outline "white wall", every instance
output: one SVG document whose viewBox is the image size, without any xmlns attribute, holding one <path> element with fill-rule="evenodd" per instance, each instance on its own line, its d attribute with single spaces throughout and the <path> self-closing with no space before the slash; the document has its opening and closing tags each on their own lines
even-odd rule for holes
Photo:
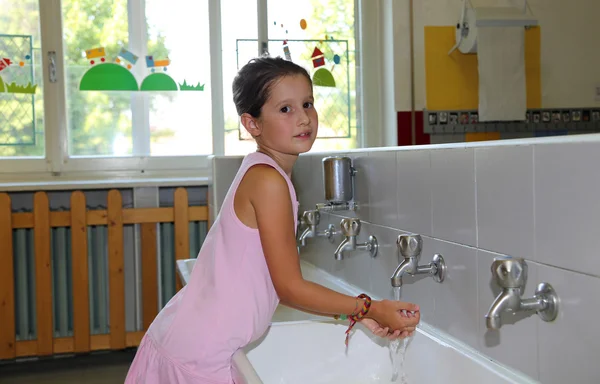
<svg viewBox="0 0 600 384">
<path fill-rule="evenodd" d="M 600 52 L 597 48 L 600 34 L 600 24 L 597 19 L 600 12 L 600 0 L 529 0 L 530 5 L 541 26 L 542 108 L 565 107 L 591 107 L 600 105 L 599 101 L 595 100 L 595 86 L 600 84 Z M 463 0 L 414 0 L 415 52 L 416 109 L 421 110 L 426 107 L 424 52 L 424 26 L 448 26 L 457 25 Z M 395 106 L 398 111 L 410 110 L 409 34 L 408 29 L 409 18 L 408 11 L 409 0 L 395 0 L 391 10 L 394 15 L 394 30 Z M 524 0 L 472 0 L 473 6 L 498 6 L 511 5 L 522 6 Z"/>
<path fill-rule="evenodd" d="M 600 353 L 600 328 L 596 325 L 600 314 L 600 259 L 597 255 L 600 243 L 597 233 L 600 226 L 600 179 L 596 168 L 600 158 L 600 135 L 585 135 L 529 140 L 396 148 L 350 152 L 358 171 L 356 199 L 361 205 L 360 212 L 347 214 L 360 217 L 363 225 L 358 241 L 363 242 L 371 234 L 379 239 L 380 253 L 374 260 L 361 251 L 348 253 L 344 261 L 335 261 L 333 253 L 341 238 L 331 244 L 325 239 L 309 239 L 307 248 L 301 248 L 301 257 L 353 284 L 383 297 L 392 298 L 390 276 L 399 262 L 395 241 L 399 234 L 409 232 L 421 234 L 425 239 L 421 263 L 427 264 L 435 253 L 442 253 L 448 266 L 447 280 L 440 285 L 429 278 L 408 279 L 403 290 L 403 299 L 421 304 L 423 320 L 468 344 L 494 359 L 545 383 L 566 383 L 591 384 L 600 382 L 600 369 L 595 361 Z M 526 258 L 529 268 L 529 277 L 524 296 L 532 297 L 537 283 L 548 282 L 555 288 L 561 300 L 559 317 L 555 322 L 545 323 L 534 312 L 512 324 L 505 324 L 499 332 L 487 331 L 484 316 L 499 290 L 492 280 L 490 269 L 493 258 L 500 255 Z M 327 154 L 302 155 L 292 175 L 300 203 L 300 213 L 323 200 L 321 159 Z M 338 228 L 342 216 L 323 214 L 320 229 L 333 222 Z"/>
</svg>

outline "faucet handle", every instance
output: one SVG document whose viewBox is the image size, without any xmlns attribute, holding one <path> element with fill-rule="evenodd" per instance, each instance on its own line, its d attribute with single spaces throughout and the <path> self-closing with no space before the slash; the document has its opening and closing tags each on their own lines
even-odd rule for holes
<svg viewBox="0 0 600 384">
<path fill-rule="evenodd" d="M 496 257 L 492 263 L 491 270 L 493 276 L 500 287 L 505 288 L 522 288 L 525 286 L 527 279 L 527 272 L 528 268 L 524 258 Z"/>
<path fill-rule="evenodd" d="M 320 214 L 318 210 L 308 210 L 303 213 L 303 220 L 306 224 L 310 226 L 314 225 L 318 225 L 320 221 Z"/>
<path fill-rule="evenodd" d="M 422 246 L 423 242 L 422 238 L 419 234 L 411 235 L 404 234 L 398 236 L 397 241 L 397 245 L 399 250 L 401 254 L 404 258 L 408 258 L 415 257 L 419 258 L 422 250 Z"/>
<path fill-rule="evenodd" d="M 360 219 L 354 218 L 345 218 L 341 220 L 340 225 L 342 234 L 347 237 L 352 236 L 356 236 L 360 233 L 361 223 Z"/>
</svg>

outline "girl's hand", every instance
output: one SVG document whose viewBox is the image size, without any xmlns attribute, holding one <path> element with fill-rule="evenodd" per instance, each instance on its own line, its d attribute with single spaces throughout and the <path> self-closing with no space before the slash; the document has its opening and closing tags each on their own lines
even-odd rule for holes
<svg viewBox="0 0 600 384">
<path fill-rule="evenodd" d="M 406 332 L 410 335 L 415 329 L 420 320 L 420 314 L 418 305 L 399 301 L 385 300 L 380 301 L 373 301 L 366 318 L 374 320 L 382 329 L 395 335 L 397 330 L 401 333 Z M 381 329 L 379 333 L 383 332 Z M 378 329 L 374 327 L 372 329 Z"/>
<path fill-rule="evenodd" d="M 372 319 L 368 318 L 362 318 L 359 322 L 372 332 L 374 335 L 391 340 L 402 339 L 413 335 L 414 331 L 410 332 L 397 330 L 393 332 L 389 332 L 389 327 L 383 327 L 376 321 Z M 412 317 L 416 316 L 409 312 L 400 312 L 400 315 L 404 317 Z"/>
</svg>

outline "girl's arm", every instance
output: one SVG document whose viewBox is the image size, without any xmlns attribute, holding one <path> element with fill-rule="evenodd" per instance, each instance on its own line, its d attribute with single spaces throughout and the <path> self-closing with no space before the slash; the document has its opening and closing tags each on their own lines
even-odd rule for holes
<svg viewBox="0 0 600 384">
<path fill-rule="evenodd" d="M 299 310 L 315 315 L 329 317 L 333 318 L 334 315 L 326 313 L 322 313 L 310 310 L 305 309 L 297 306 L 292 303 L 285 302 L 280 300 L 280 303 L 288 307 Z"/>
<path fill-rule="evenodd" d="M 265 258 L 276 291 L 281 301 L 297 308 L 325 315 L 346 314 L 355 313 L 363 304 L 354 297 L 345 295 L 309 281 L 303 279 L 301 272 L 296 242 L 292 204 L 287 183 L 283 177 L 272 167 L 253 167 L 246 174 L 252 192 L 249 198 L 254 211 Z M 367 316 L 377 321 L 384 327 L 389 326 L 389 329 L 413 331 L 419 320 L 419 315 L 409 319 L 400 315 L 398 310 L 418 311 L 418 305 L 387 300 L 377 301 L 373 300 L 370 310 Z"/>
</svg>

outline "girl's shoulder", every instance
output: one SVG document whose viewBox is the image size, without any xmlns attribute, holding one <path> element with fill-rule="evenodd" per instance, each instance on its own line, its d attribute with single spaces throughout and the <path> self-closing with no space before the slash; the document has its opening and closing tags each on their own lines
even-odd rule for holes
<svg viewBox="0 0 600 384">
<path fill-rule="evenodd" d="M 268 164 L 254 164 L 249 167 L 242 182 L 242 183 L 246 183 L 256 188 L 255 191 L 259 192 L 267 190 L 278 189 L 283 189 L 287 192 L 288 186 L 286 180 L 280 172 Z"/>
</svg>

